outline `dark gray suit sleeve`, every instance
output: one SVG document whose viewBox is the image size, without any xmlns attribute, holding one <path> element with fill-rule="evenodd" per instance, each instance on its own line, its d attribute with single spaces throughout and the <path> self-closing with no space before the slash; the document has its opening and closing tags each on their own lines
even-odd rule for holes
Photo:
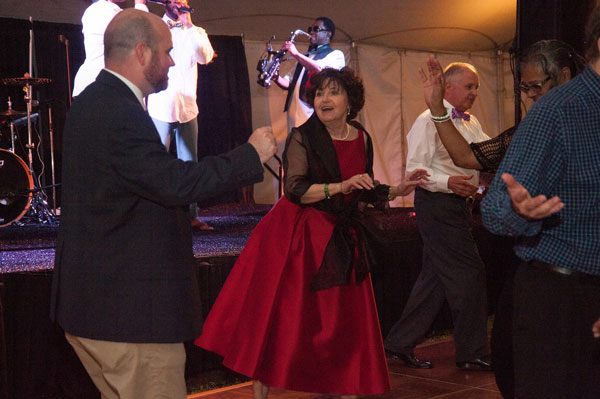
<svg viewBox="0 0 600 399">
<path fill-rule="evenodd" d="M 182 161 L 170 155 L 162 144 L 150 118 L 140 110 L 132 109 L 140 117 L 130 117 L 117 131 L 107 131 L 109 143 L 111 166 L 120 177 L 120 184 L 143 197 L 167 206 L 182 205 L 202 200 L 236 188 L 263 181 L 263 168 L 257 153 L 250 144 L 245 144 L 225 154 L 205 157 L 198 162 Z"/>
</svg>

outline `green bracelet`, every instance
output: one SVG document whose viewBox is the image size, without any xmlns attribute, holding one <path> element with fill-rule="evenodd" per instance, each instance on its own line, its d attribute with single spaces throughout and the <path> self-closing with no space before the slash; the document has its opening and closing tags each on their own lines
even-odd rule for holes
<svg viewBox="0 0 600 399">
<path fill-rule="evenodd" d="M 329 186 L 329 184 L 327 183 L 325 184 L 324 185 L 324 191 L 325 197 L 326 199 L 330 199 Z"/>
<path fill-rule="evenodd" d="M 435 123 L 442 123 L 447 121 L 451 119 L 451 117 L 448 113 L 447 110 L 443 115 L 439 116 L 430 115 L 430 119 Z"/>
</svg>

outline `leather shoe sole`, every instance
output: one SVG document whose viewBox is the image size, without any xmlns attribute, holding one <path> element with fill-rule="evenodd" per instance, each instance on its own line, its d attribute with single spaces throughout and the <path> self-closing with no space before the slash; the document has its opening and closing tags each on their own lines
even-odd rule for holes
<svg viewBox="0 0 600 399">
<path fill-rule="evenodd" d="M 456 365 L 459 369 L 467 371 L 493 371 L 493 365 L 490 356 L 485 356 L 483 357 L 464 362 L 457 362 Z"/>
<path fill-rule="evenodd" d="M 429 369 L 433 367 L 432 363 L 428 361 L 417 359 L 413 353 L 407 354 L 397 352 L 385 349 L 385 351 L 387 356 L 392 359 L 397 359 L 403 361 L 405 365 L 411 368 L 425 369 Z"/>
</svg>

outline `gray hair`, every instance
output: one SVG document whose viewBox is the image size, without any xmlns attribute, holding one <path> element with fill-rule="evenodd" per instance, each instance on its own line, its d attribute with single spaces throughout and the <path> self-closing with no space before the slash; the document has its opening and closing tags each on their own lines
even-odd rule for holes
<svg viewBox="0 0 600 399">
<path fill-rule="evenodd" d="M 467 63 L 459 62 L 453 62 L 447 66 L 444 70 L 444 77 L 446 81 L 452 80 L 459 75 L 463 74 L 465 70 L 469 70 L 479 76 L 476 68 L 472 65 Z"/>
<path fill-rule="evenodd" d="M 542 40 L 535 43 L 526 48 L 519 60 L 519 65 L 520 69 L 529 64 L 538 65 L 541 70 L 551 78 L 552 82 L 555 86 L 560 84 L 561 70 L 566 67 L 570 69 L 571 77 L 573 77 L 585 69 L 585 60 L 568 44 L 559 40 L 551 39 L 553 40 Z"/>
</svg>

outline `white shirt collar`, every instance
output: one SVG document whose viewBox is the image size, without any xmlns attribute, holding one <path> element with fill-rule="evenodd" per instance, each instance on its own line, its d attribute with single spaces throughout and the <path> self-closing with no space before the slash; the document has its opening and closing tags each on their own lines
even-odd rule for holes
<svg viewBox="0 0 600 399">
<path fill-rule="evenodd" d="M 445 99 L 443 99 L 443 103 L 446 108 L 451 110 L 455 108 L 455 107 L 451 104 Z"/>
<path fill-rule="evenodd" d="M 113 71 L 106 68 L 104 68 L 104 70 L 112 74 L 121 80 L 121 81 L 127 85 L 134 94 L 142 106 L 145 111 L 146 109 L 146 105 L 143 99 L 143 94 L 141 90 L 133 83 L 129 80 L 123 76 Z"/>
</svg>

